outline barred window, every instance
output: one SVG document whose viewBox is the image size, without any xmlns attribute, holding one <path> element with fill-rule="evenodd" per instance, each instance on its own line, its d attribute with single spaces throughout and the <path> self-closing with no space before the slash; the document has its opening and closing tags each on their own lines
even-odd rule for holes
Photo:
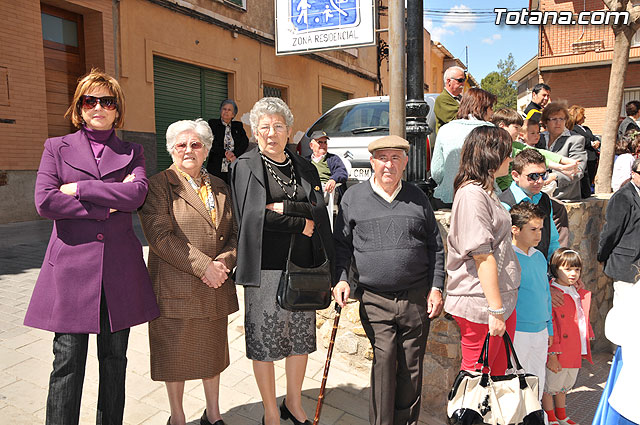
<svg viewBox="0 0 640 425">
<path fill-rule="evenodd" d="M 286 102 L 287 101 L 286 96 L 286 89 L 284 88 L 264 83 L 263 84 L 263 96 L 266 97 L 277 97 L 285 101 Z"/>
</svg>

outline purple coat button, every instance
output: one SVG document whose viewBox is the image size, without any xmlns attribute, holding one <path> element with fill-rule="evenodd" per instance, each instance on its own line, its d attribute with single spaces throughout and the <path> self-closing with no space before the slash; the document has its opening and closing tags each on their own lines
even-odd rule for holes
<svg viewBox="0 0 640 425">
<path fill-rule="evenodd" d="M 96 237 L 98 239 L 96 240 L 102 241 L 104 239 L 104 235 L 102 233 L 98 233 Z"/>
</svg>

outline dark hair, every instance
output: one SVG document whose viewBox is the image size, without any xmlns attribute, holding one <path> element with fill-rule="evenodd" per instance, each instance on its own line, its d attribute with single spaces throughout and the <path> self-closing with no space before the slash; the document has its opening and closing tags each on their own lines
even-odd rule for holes
<svg viewBox="0 0 640 425">
<path fill-rule="evenodd" d="M 540 128 L 540 123 L 538 120 L 532 119 L 525 119 L 524 122 L 523 126 L 526 130 L 529 126 L 534 125 Z"/>
<path fill-rule="evenodd" d="M 578 252 L 568 248 L 558 248 L 553 254 L 550 261 L 549 268 L 552 275 L 556 278 L 558 277 L 558 269 L 562 266 L 583 268 L 582 260 Z"/>
<path fill-rule="evenodd" d="M 511 137 L 506 130 L 492 126 L 480 126 L 473 129 L 465 139 L 461 152 L 459 169 L 454 181 L 454 191 L 457 191 L 464 183 L 475 181 L 485 190 L 492 190 L 494 183 L 494 177 L 493 173 L 499 168 L 503 161 L 511 155 L 512 151 L 512 142 Z"/>
<path fill-rule="evenodd" d="M 520 174 L 526 165 L 534 164 L 536 165 L 541 164 L 544 166 L 546 163 L 544 156 L 538 151 L 539 150 L 526 148 L 519 152 L 515 157 L 512 163 L 512 170 Z"/>
<path fill-rule="evenodd" d="M 614 155 L 620 155 L 628 153 L 632 153 L 632 148 L 631 143 L 632 145 L 634 130 L 628 130 L 622 137 L 616 140 L 614 148 Z"/>
<path fill-rule="evenodd" d="M 220 110 L 222 110 L 223 107 L 228 104 L 232 105 L 234 109 L 234 115 L 237 115 L 238 111 L 238 107 L 235 101 L 231 99 L 227 99 L 223 101 L 222 101 L 220 106 Z"/>
<path fill-rule="evenodd" d="M 573 105 L 568 109 L 569 117 L 565 125 L 568 130 L 573 130 L 574 126 L 585 117 L 585 108 L 579 105 Z"/>
<path fill-rule="evenodd" d="M 631 170 L 634 172 L 639 173 L 640 173 L 640 158 L 636 158 L 632 164 Z"/>
<path fill-rule="evenodd" d="M 569 118 L 569 114 L 566 102 L 560 101 L 555 102 L 551 102 L 544 108 L 542 112 L 541 123 L 546 126 L 551 115 L 553 115 L 559 112 L 563 112 L 567 121 Z"/>
<path fill-rule="evenodd" d="M 468 119 L 468 116 L 471 115 L 480 120 L 484 120 L 487 110 L 493 106 L 497 100 L 497 97 L 491 93 L 481 89 L 473 87 L 468 90 L 462 97 L 456 118 L 459 119 Z"/>
<path fill-rule="evenodd" d="M 625 109 L 627 116 L 635 116 L 640 110 L 640 101 L 636 100 L 631 100 L 633 101 L 629 101 L 625 106 Z"/>
<path fill-rule="evenodd" d="M 533 93 L 537 94 L 543 89 L 548 90 L 546 91 L 551 91 L 551 89 L 549 85 L 543 83 L 539 83 L 535 85 L 532 90 Z"/>
<path fill-rule="evenodd" d="M 521 126 L 525 123 L 522 117 L 516 110 L 509 108 L 502 108 L 494 112 L 491 121 L 494 125 L 498 126 L 501 124 L 507 127 L 513 124 Z"/>
<path fill-rule="evenodd" d="M 528 223 L 533 219 L 539 219 L 543 220 L 545 218 L 545 214 L 542 210 L 538 205 L 534 204 L 525 201 L 520 203 L 513 206 L 510 211 L 512 225 L 517 227 L 521 229 Z"/>
</svg>

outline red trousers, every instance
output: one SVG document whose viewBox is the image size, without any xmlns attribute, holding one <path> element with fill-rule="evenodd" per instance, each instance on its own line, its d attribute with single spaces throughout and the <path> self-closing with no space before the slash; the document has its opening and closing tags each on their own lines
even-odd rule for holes
<svg viewBox="0 0 640 425">
<path fill-rule="evenodd" d="M 453 316 L 460 328 L 461 334 L 461 343 L 462 359 L 461 370 L 467 370 L 471 371 L 476 370 L 476 366 L 489 328 L 487 324 L 483 324 L 472 322 L 457 316 Z M 507 367 L 507 358 L 503 338 L 501 337 L 491 336 L 489 344 L 489 364 L 492 376 L 504 375 Z M 515 310 L 506 321 L 506 329 L 512 340 L 515 333 L 516 323 L 516 314 Z"/>
</svg>

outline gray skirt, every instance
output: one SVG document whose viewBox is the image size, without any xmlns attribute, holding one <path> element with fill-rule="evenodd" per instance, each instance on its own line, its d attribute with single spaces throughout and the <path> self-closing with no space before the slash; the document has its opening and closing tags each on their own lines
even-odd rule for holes
<svg viewBox="0 0 640 425">
<path fill-rule="evenodd" d="M 262 270 L 260 287 L 250 286 L 244 286 L 245 318 L 245 332 L 246 354 L 249 359 L 260 361 L 276 361 L 294 355 L 302 355 L 311 353 L 316 350 L 316 338 L 315 311 L 295 312 L 282 309 L 276 301 L 276 294 L 282 271 L 278 270 Z"/>
</svg>

